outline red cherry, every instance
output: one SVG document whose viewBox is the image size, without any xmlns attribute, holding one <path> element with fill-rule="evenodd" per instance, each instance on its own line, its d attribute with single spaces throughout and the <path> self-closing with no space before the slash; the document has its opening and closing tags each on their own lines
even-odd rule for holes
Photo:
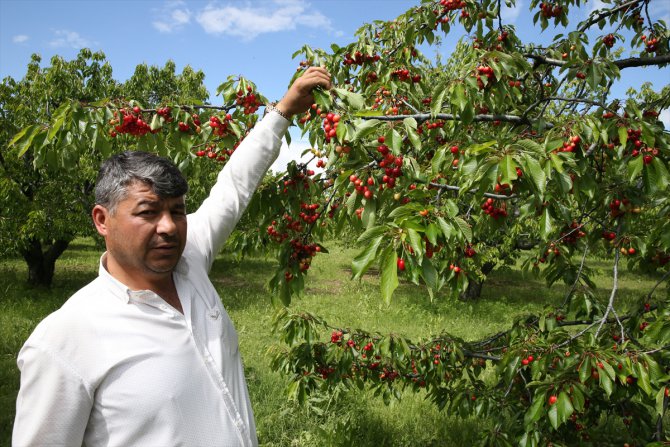
<svg viewBox="0 0 670 447">
<path fill-rule="evenodd" d="M 400 257 L 397 261 L 397 266 L 398 270 L 403 271 L 405 270 L 405 261 L 401 258 Z"/>
<path fill-rule="evenodd" d="M 554 405 L 557 401 L 557 396 L 553 395 L 551 395 L 548 400 L 549 404 L 550 405 Z"/>
</svg>

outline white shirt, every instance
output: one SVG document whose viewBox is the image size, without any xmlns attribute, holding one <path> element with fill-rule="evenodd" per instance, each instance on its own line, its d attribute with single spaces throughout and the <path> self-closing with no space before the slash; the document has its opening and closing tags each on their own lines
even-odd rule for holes
<svg viewBox="0 0 670 447">
<path fill-rule="evenodd" d="M 282 138 L 289 122 L 275 113 L 269 113 L 245 138 L 220 174 L 209 196 L 195 213 L 188 216 L 188 231 L 186 247 L 173 275 L 184 313 L 180 313 L 151 291 L 131 291 L 105 270 L 105 254 L 101 258 L 99 276 L 72 296 L 61 308 L 44 319 L 36 328 L 20 351 L 17 362 L 22 375 L 13 434 L 12 446 L 156 446 L 256 446 L 258 441 L 235 330 L 208 275 L 212 262 L 244 211 L 253 193 L 278 154 Z"/>
</svg>

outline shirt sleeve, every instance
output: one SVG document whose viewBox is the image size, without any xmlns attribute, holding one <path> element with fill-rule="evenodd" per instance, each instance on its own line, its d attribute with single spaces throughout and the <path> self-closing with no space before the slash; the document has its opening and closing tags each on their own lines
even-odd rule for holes
<svg viewBox="0 0 670 447">
<path fill-rule="evenodd" d="M 93 400 L 89 388 L 79 374 L 64 360 L 49 351 L 27 343 L 19 354 L 17 363 L 21 373 L 21 382 L 16 404 L 16 416 L 13 429 L 12 447 L 20 447 L 46 445 L 51 446 L 81 446 L 91 410 Z"/>
<path fill-rule="evenodd" d="M 214 259 L 246 209 L 252 196 L 268 170 L 277 157 L 281 146 L 281 139 L 288 129 L 289 121 L 275 113 L 269 113 L 259 122 L 238 147 L 218 176 L 209 196 L 195 213 L 188 216 L 187 250 L 194 248 L 200 256 L 204 255 L 207 271 L 211 268 Z"/>
</svg>

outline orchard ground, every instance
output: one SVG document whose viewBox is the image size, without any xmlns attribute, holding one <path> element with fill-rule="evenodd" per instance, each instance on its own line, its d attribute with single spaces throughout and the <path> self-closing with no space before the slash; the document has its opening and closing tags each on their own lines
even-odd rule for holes
<svg viewBox="0 0 670 447">
<path fill-rule="evenodd" d="M 287 378 L 271 370 L 268 349 L 279 341 L 272 331 L 272 306 L 265 286 L 274 263 L 271 258 L 253 257 L 238 261 L 225 253 L 215 261 L 211 276 L 238 331 L 261 444 L 267 446 L 353 445 L 360 446 L 453 446 L 474 445 L 481 430 L 490 429 L 494 420 L 473 418 L 463 419 L 441 412 L 420 393 L 406 392 L 401 400 L 388 407 L 370 391 L 352 392 L 336 399 L 329 397 L 318 408 L 300 407 L 286 398 Z M 486 282 L 482 299 L 469 303 L 448 300 L 445 295 L 439 295 L 431 302 L 425 290 L 402 280 L 391 306 L 386 306 L 379 297 L 379 279 L 376 271 L 367 272 L 362 281 L 350 281 L 350 262 L 356 251 L 331 241 L 328 245 L 331 253 L 315 256 L 303 296 L 294 299 L 291 310 L 303 310 L 317 314 L 333 325 L 396 334 L 418 339 L 445 331 L 468 340 L 479 339 L 509 327 L 514 318 L 560 304 L 567 289 L 560 285 L 548 287 L 533 278 L 524 278 L 517 269 L 500 269 Z M 10 445 L 19 375 L 15 358 L 23 343 L 38 322 L 61 305 L 73 293 L 96 276 L 100 249 L 89 239 L 78 239 L 59 261 L 58 272 L 51 290 L 31 288 L 26 285 L 26 267 L 20 258 L 0 260 L 0 385 L 0 446 Z M 624 313 L 628 304 L 637 300 L 639 291 L 649 290 L 659 278 L 626 271 L 621 276 L 619 302 Z M 598 274 L 594 277 L 599 289 L 599 299 L 606 301 L 611 286 L 610 263 L 592 259 Z M 609 431 L 620 443 L 605 441 L 599 445 L 622 445 L 626 440 L 626 427 L 610 423 Z"/>
</svg>

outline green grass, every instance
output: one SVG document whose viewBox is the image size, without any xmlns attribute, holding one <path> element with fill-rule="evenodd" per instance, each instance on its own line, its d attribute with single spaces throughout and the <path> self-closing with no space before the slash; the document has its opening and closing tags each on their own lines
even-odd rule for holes
<svg viewBox="0 0 670 447">
<path fill-rule="evenodd" d="M 267 446 L 353 445 L 358 446 L 454 446 L 474 445 L 480 431 L 491 427 L 491 420 L 460 419 L 441 412 L 421 394 L 405 393 L 402 400 L 387 406 L 370 392 L 352 392 L 329 404 L 321 414 L 287 401 L 285 391 L 287 379 L 270 370 L 269 349 L 278 342 L 271 330 L 273 309 L 265 285 L 274 268 L 273 260 L 260 257 L 238 261 L 224 254 L 215 261 L 211 276 L 237 329 L 261 444 Z M 472 341 L 506 328 L 516 318 L 562 302 L 567 289 L 563 284 L 547 288 L 542 282 L 524 276 L 516 269 L 506 269 L 495 273 L 486 283 L 480 300 L 470 303 L 449 301 L 444 293 L 431 301 L 425 289 L 402 281 L 389 308 L 380 299 L 377 276 L 373 271 L 360 281 L 350 281 L 350 262 L 356 251 L 331 245 L 331 253 L 317 256 L 307 278 L 305 293 L 294 300 L 290 308 L 315 313 L 333 325 L 403 335 L 415 340 L 445 331 Z M 19 379 L 16 356 L 22 344 L 39 321 L 62 304 L 70 295 L 97 275 L 99 248 L 87 240 L 77 240 L 58 262 L 54 286 L 49 290 L 31 288 L 25 284 L 26 272 L 23 262 L 19 260 L 0 260 L 0 446 L 9 445 Z M 618 301 L 631 304 L 654 285 L 654 279 L 625 271 L 621 272 Z M 601 299 L 606 301 L 611 285 L 611 265 L 597 260 L 598 273 L 595 277 Z"/>
</svg>

